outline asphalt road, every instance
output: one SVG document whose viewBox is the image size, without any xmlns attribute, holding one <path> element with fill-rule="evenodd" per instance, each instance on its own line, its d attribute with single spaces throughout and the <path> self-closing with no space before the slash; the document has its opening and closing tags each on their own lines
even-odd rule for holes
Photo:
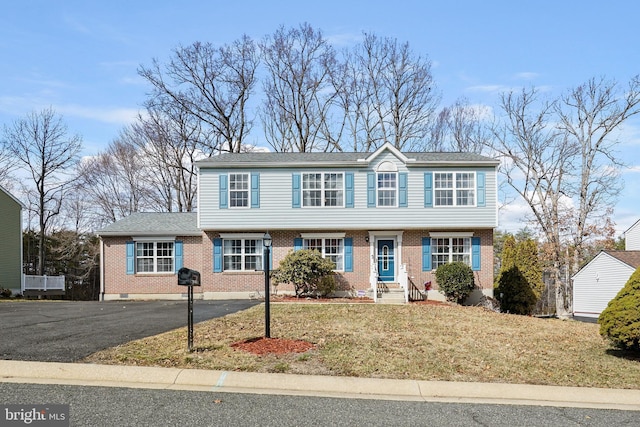
<svg viewBox="0 0 640 427">
<path fill-rule="evenodd" d="M 442 403 L 330 398 L 310 396 L 291 396 L 162 390 L 27 384 L 0 383 L 0 404 L 70 404 L 70 426 L 106 426 L 276 426 L 280 427 L 327 426 L 412 426 L 529 426 L 638 426 L 638 412 L 632 411 L 532 406 Z"/>
<path fill-rule="evenodd" d="M 188 313 L 186 301 L 104 302 L 83 301 L 72 302 L 31 301 L 27 302 L 0 302 L 0 359 L 11 360 L 66 362 L 77 361 L 97 351 L 127 342 L 182 327 L 187 327 Z M 260 302 L 249 300 L 223 300 L 203 301 L 195 300 L 194 305 L 194 323 L 222 316 L 248 308 Z"/>
</svg>

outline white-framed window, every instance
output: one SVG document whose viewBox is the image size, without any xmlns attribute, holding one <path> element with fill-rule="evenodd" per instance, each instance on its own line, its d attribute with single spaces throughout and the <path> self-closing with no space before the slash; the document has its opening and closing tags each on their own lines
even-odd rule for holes
<svg viewBox="0 0 640 427">
<path fill-rule="evenodd" d="M 475 206 L 476 201 L 475 194 L 476 181 L 475 172 L 434 172 L 434 196 L 435 206 Z"/>
<path fill-rule="evenodd" d="M 303 238 L 303 249 L 316 250 L 321 253 L 323 257 L 331 260 L 335 265 L 334 271 L 344 271 L 344 238 Z"/>
<path fill-rule="evenodd" d="M 263 269 L 263 246 L 262 239 L 248 238 L 225 238 L 223 241 L 223 271 L 254 271 Z"/>
<path fill-rule="evenodd" d="M 377 206 L 386 207 L 393 207 L 397 206 L 397 187 L 398 185 L 397 172 L 377 172 Z"/>
<path fill-rule="evenodd" d="M 249 207 L 250 187 L 249 173 L 233 173 L 229 175 L 229 207 Z"/>
<path fill-rule="evenodd" d="M 174 241 L 137 241 L 135 244 L 135 273 L 174 273 Z"/>
<path fill-rule="evenodd" d="M 453 262 L 463 262 L 471 267 L 471 262 L 472 242 L 471 237 L 431 237 L 431 246 L 432 268 L 435 270 L 441 265 Z"/>
<path fill-rule="evenodd" d="M 344 173 L 340 172 L 318 172 L 316 173 L 306 173 L 302 174 L 302 195 L 303 207 L 340 207 L 344 206 Z"/>
</svg>

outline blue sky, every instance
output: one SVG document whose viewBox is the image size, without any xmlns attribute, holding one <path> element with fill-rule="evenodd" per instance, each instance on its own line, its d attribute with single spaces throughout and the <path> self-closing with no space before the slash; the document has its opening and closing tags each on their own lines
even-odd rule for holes
<svg viewBox="0 0 640 427">
<path fill-rule="evenodd" d="M 306 22 L 323 31 L 336 47 L 352 45 L 360 39 L 363 31 L 408 42 L 413 51 L 432 60 L 435 79 L 446 105 L 464 96 L 471 102 L 496 108 L 501 91 L 534 85 L 554 96 L 589 79 L 602 76 L 624 82 L 640 72 L 640 46 L 637 29 L 640 4 L 633 0 L 604 2 L 529 0 L 368 1 L 326 0 L 321 2 L 281 1 L 129 1 L 26 0 L 4 2 L 0 20 L 0 126 L 8 124 L 30 112 L 51 106 L 63 116 L 71 132 L 82 135 L 87 156 L 103 149 L 138 112 L 148 88 L 136 72 L 140 64 L 149 65 L 153 57 L 163 61 L 176 46 L 199 41 L 226 44 L 245 34 L 257 39 L 274 32 L 280 25 L 291 27 Z M 614 219 L 621 233 L 640 217 L 640 117 L 636 117 L 623 128 L 620 150 L 632 168 L 623 172 L 625 188 L 615 209 Z M 524 210 L 515 204 L 501 215 L 501 228 L 516 231 Z M 262 136 L 254 132 L 250 138 L 259 143 Z"/>
</svg>

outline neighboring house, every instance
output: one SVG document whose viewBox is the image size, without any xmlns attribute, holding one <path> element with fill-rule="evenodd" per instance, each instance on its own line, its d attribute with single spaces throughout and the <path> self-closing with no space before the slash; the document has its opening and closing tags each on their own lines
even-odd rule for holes
<svg viewBox="0 0 640 427">
<path fill-rule="evenodd" d="M 226 153 L 198 162 L 199 174 L 197 223 L 188 227 L 189 233 L 174 229 L 163 221 L 187 214 L 139 214 L 115 223 L 99 233 L 103 241 L 104 259 L 104 299 L 112 299 L 155 294 L 180 298 L 186 289 L 177 286 L 175 272 L 180 265 L 200 271 L 202 284 L 195 292 L 204 299 L 245 297 L 264 290 L 262 237 L 268 230 L 273 240 L 271 267 L 275 269 L 288 252 L 302 248 L 316 249 L 335 263 L 340 292 L 374 295 L 379 283 L 423 290 L 426 281 L 434 284 L 430 297 L 443 297 L 436 291 L 435 270 L 439 265 L 453 261 L 463 261 L 473 269 L 479 290 L 474 297 L 493 294 L 493 232 L 497 224 L 497 160 L 470 153 L 402 153 L 388 143 L 372 153 Z M 293 291 L 289 286 L 279 285 L 278 292 Z"/>
<path fill-rule="evenodd" d="M 23 279 L 22 270 L 22 210 L 24 207 L 21 202 L 0 185 L 0 220 L 0 288 L 10 289 L 14 295 L 21 292 Z"/>
<path fill-rule="evenodd" d="M 625 232 L 625 251 L 602 251 L 573 276 L 573 305 L 575 317 L 598 318 L 601 313 L 624 286 L 635 270 L 640 267 L 640 220 Z"/>
</svg>

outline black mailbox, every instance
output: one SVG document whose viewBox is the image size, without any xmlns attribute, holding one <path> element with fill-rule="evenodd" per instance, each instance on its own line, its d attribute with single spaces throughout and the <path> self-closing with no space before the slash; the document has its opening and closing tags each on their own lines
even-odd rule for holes
<svg viewBox="0 0 640 427">
<path fill-rule="evenodd" d="M 198 271 L 182 267 L 178 272 L 178 285 L 187 286 L 200 286 L 200 274 Z"/>
</svg>

